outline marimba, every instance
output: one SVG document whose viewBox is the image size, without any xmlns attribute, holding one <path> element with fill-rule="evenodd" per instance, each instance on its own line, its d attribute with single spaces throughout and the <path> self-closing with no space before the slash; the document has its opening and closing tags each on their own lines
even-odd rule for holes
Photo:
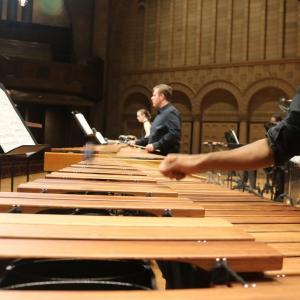
<svg viewBox="0 0 300 300">
<path fill-rule="evenodd" d="M 7 208 L 13 205 L 21 205 L 25 214 L 8 214 L 4 213 L 0 215 L 0 238 L 3 246 L 0 250 L 0 257 L 5 258 L 21 257 L 58 258 L 76 257 L 82 259 L 96 258 L 101 259 L 154 259 L 162 261 L 188 262 L 205 270 L 212 270 L 224 258 L 235 272 L 264 272 L 264 276 L 254 277 L 258 284 L 258 288 L 242 289 L 234 283 L 231 289 L 218 286 L 214 289 L 137 292 L 83 292 L 85 298 L 90 295 L 114 299 L 136 299 L 140 296 L 144 299 L 176 299 L 191 298 L 219 299 L 221 294 L 223 299 L 248 299 L 253 296 L 257 299 L 294 299 L 296 288 L 299 281 L 300 263 L 299 225 L 300 217 L 299 210 L 245 193 L 227 190 L 221 187 L 206 184 L 201 178 L 192 177 L 180 182 L 163 179 L 156 169 L 158 164 L 151 160 L 128 160 L 128 156 L 137 157 L 137 153 L 128 154 L 129 149 L 123 148 L 121 158 L 97 158 L 89 163 L 81 162 L 58 173 L 77 174 L 98 174 L 107 175 L 106 180 L 86 178 L 68 179 L 66 174 L 59 178 L 39 180 L 20 186 L 19 190 L 27 193 L 5 197 L 0 195 L 0 207 Z M 127 207 L 154 211 L 160 216 L 167 206 L 177 218 L 137 217 L 89 216 L 30 215 L 32 209 L 39 209 L 38 201 L 47 208 L 55 205 L 59 207 L 84 205 L 102 208 L 117 207 L 121 209 Z M 181 213 L 187 214 L 188 210 L 199 213 L 200 206 L 205 209 L 205 216 L 200 218 L 180 218 Z M 151 178 L 154 182 L 149 183 L 143 182 L 130 184 L 123 179 L 130 176 Z M 71 297 L 72 292 L 63 295 L 57 292 L 57 297 Z M 107 195 L 76 195 L 88 192 Z M 185 212 L 175 213 L 181 206 L 186 207 Z M 125 173 L 130 171 L 136 172 L 134 176 Z M 49 193 L 55 191 L 59 193 L 55 195 Z M 45 192 L 35 194 L 27 192 Z M 283 273 L 289 277 L 280 277 Z"/>
<path fill-rule="evenodd" d="M 188 262 L 205 269 L 212 269 L 215 263 L 217 257 L 226 257 L 228 264 L 235 270 L 241 272 L 255 272 L 280 269 L 282 264 L 282 258 L 281 254 L 264 243 L 254 242 L 254 237 L 224 220 L 217 218 L 176 218 L 138 217 L 70 216 L 27 214 L 0 214 L 0 239 L 6 239 L 0 250 L 0 258 L 17 257 L 17 252 L 25 258 L 53 258 L 110 259 L 160 259 L 171 260 L 177 259 L 181 261 Z"/>
<path fill-rule="evenodd" d="M 148 213 L 151 215 L 159 216 L 186 217 L 204 217 L 204 210 L 201 205 L 186 198 L 164 197 L 152 197 L 150 202 L 148 197 L 133 196 L 119 196 L 97 195 L 56 194 L 24 193 L 6 193 L 2 192 L 0 195 L 0 212 L 38 212 L 47 209 L 66 209 L 83 210 L 88 209 L 107 210 L 108 214 L 114 215 L 130 214 L 131 211 L 134 215 L 136 211 Z"/>
</svg>

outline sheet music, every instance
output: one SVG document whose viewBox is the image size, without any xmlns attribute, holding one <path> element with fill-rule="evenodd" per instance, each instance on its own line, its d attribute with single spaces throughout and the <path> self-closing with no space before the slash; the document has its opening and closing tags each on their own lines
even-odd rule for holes
<svg viewBox="0 0 300 300">
<path fill-rule="evenodd" d="M 19 116 L 5 92 L 0 88 L 0 145 L 5 153 L 11 151 L 11 150 L 23 145 L 35 145 L 35 142 Z"/>
<path fill-rule="evenodd" d="M 105 139 L 100 132 L 96 131 L 95 136 L 97 140 L 98 140 L 100 144 L 107 144 L 108 143 Z"/>
<path fill-rule="evenodd" d="M 234 130 L 231 130 L 232 133 L 237 144 L 239 144 L 239 141 Z"/>
<path fill-rule="evenodd" d="M 92 135 L 93 135 L 93 132 L 91 128 L 87 122 L 85 118 L 82 113 L 76 113 L 74 114 L 80 124 L 80 125 L 82 128 L 84 132 L 87 136 Z"/>
<path fill-rule="evenodd" d="M 295 156 L 291 158 L 290 161 L 293 162 L 293 163 L 298 165 L 299 167 L 300 165 L 300 156 Z"/>
</svg>

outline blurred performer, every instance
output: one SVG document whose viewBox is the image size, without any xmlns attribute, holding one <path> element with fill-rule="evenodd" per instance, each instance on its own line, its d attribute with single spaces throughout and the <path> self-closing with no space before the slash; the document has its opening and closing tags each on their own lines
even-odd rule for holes
<svg viewBox="0 0 300 300">
<path fill-rule="evenodd" d="M 286 118 L 273 127 L 268 130 L 266 138 L 257 141 L 239 148 L 227 151 L 215 152 L 206 154 L 192 155 L 170 155 L 164 159 L 160 166 L 160 171 L 166 176 L 177 179 L 182 179 L 188 174 L 201 171 L 205 171 L 217 169 L 222 170 L 252 170 L 274 165 L 279 166 L 286 162 L 292 157 L 300 154 L 300 91 L 299 89 L 291 104 Z"/>
<path fill-rule="evenodd" d="M 270 178 L 272 178 L 272 187 L 273 185 L 272 192 L 274 187 L 275 190 L 273 196 L 273 200 L 278 201 L 283 201 L 284 189 L 284 168 L 281 166 L 272 166 L 274 167 L 266 168 L 265 170 Z M 278 124 L 278 123 L 282 121 L 282 117 L 279 115 L 274 115 L 270 117 L 270 122 L 264 125 L 264 126 L 267 131 Z"/>
<path fill-rule="evenodd" d="M 146 139 L 141 139 L 136 143 L 137 145 L 146 146 L 146 150 L 149 152 L 159 151 L 161 155 L 166 155 L 169 153 L 178 153 L 180 148 L 181 126 L 181 121 L 180 114 L 176 108 L 170 103 L 172 96 L 172 88 L 165 84 L 159 84 L 153 88 L 153 94 L 151 98 L 152 104 L 154 108 L 158 110 L 157 115 L 152 124 L 148 140 Z"/>
<path fill-rule="evenodd" d="M 267 132 L 270 128 L 271 128 L 276 125 L 280 122 L 282 121 L 282 117 L 279 115 L 275 115 L 271 116 L 271 117 L 269 122 L 264 124 L 264 126 Z"/>
<path fill-rule="evenodd" d="M 143 127 L 145 132 L 145 138 L 148 138 L 150 134 L 151 125 L 150 121 L 151 119 L 151 115 L 149 111 L 145 109 L 141 109 L 137 111 L 137 120 L 141 123 L 143 123 Z"/>
<path fill-rule="evenodd" d="M 282 117 L 278 115 L 273 115 L 270 120 L 270 123 L 276 125 L 280 122 L 282 121 Z"/>
</svg>

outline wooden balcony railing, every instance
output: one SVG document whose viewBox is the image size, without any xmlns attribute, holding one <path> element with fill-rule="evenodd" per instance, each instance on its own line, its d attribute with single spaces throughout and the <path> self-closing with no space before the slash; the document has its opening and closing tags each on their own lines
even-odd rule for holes
<svg viewBox="0 0 300 300">
<path fill-rule="evenodd" d="M 87 66 L 83 66 L 75 64 L 31 60 L 4 56 L 0 56 L 0 74 L 1 82 L 9 89 L 25 90 L 34 91 L 59 93 L 76 95 L 94 100 L 98 100 L 101 93 L 101 88 L 103 64 L 101 61 L 97 61 Z"/>
</svg>

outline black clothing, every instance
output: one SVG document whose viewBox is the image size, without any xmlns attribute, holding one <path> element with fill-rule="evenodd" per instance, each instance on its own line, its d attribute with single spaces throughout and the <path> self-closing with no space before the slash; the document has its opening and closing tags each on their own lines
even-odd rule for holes
<svg viewBox="0 0 300 300">
<path fill-rule="evenodd" d="M 274 159 L 276 165 L 281 165 L 292 157 L 300 154 L 300 89 L 299 89 L 293 100 L 291 104 L 286 118 L 275 126 L 268 130 L 267 135 L 268 140 L 271 147 L 274 153 Z"/>
<path fill-rule="evenodd" d="M 169 153 L 178 153 L 180 148 L 181 126 L 181 121 L 180 114 L 176 108 L 170 103 L 158 110 L 158 113 L 151 126 L 150 134 L 148 138 L 143 138 L 135 142 L 138 145 L 145 146 L 148 144 L 153 144 L 154 150 L 159 150 L 161 155 L 166 155 Z"/>
</svg>

